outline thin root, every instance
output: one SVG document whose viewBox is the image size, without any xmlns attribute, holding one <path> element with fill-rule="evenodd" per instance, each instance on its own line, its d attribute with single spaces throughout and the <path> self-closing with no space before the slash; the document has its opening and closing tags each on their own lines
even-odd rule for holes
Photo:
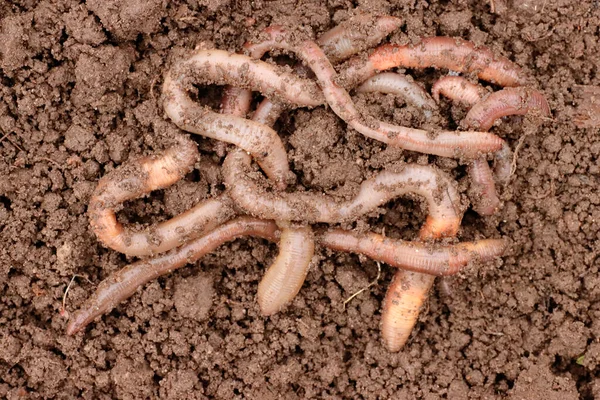
<svg viewBox="0 0 600 400">
<path fill-rule="evenodd" d="M 365 287 L 356 292 L 346 299 L 343 304 L 343 308 L 345 309 L 347 304 L 348 303 L 354 298 L 371 287 L 377 283 L 380 278 L 381 274 L 381 266 L 379 261 L 376 262 L 376 263 L 378 267 L 378 272 L 376 278 Z"/>
<path fill-rule="evenodd" d="M 524 144 L 525 138 L 531 134 L 532 133 L 525 133 L 520 137 L 516 147 L 513 155 L 513 159 L 511 163 L 511 168 L 509 177 L 508 181 L 515 174 L 517 166 L 517 160 L 519 151 L 520 151 Z"/>
<path fill-rule="evenodd" d="M 74 274 L 72 278 L 66 288 L 64 292 L 62 300 L 62 305 L 59 314 L 63 317 L 67 319 L 69 319 L 69 313 L 66 309 L 66 301 L 68 293 L 76 277 L 80 277 L 85 279 L 89 282 L 92 283 L 89 279 L 82 275 Z"/>
</svg>

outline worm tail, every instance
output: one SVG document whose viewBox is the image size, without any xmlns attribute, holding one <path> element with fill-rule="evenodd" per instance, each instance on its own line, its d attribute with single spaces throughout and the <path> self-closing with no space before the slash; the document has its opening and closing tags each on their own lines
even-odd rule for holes
<svg viewBox="0 0 600 400">
<path fill-rule="evenodd" d="M 279 246 L 279 254 L 274 262 L 268 269 L 259 285 L 257 298 L 262 314 L 268 316 L 278 312 L 296 296 L 305 280 L 314 251 L 314 236 L 310 227 L 294 228 L 290 227 L 282 230 Z"/>
<path fill-rule="evenodd" d="M 421 308 L 434 281 L 434 276 L 409 271 L 399 270 L 395 274 L 386 294 L 382 314 L 381 332 L 384 344 L 387 349 L 392 352 L 396 352 L 400 350 L 407 341 L 417 320 Z"/>
</svg>

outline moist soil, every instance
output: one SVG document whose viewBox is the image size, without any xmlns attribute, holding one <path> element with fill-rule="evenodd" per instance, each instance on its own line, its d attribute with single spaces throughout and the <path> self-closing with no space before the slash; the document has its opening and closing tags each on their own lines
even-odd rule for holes
<svg viewBox="0 0 600 400">
<path fill-rule="evenodd" d="M 600 4 L 596 1 L 548 0 L 494 0 L 494 11 L 485 0 L 320 1 L 162 0 L 0 1 L 0 398 L 142 398 L 293 399 L 315 398 L 488 399 L 600 399 L 600 138 L 598 128 L 578 129 L 571 120 L 578 106 L 577 85 L 598 85 Z M 178 130 L 164 115 L 159 99 L 161 78 L 174 58 L 199 45 L 235 51 L 269 25 L 280 24 L 318 35 L 360 11 L 403 17 L 404 25 L 387 40 L 404 44 L 429 35 L 457 36 L 487 46 L 522 66 L 549 101 L 554 116 L 533 129 L 520 117 L 510 117 L 491 129 L 518 149 L 515 174 L 501 193 L 503 208 L 491 218 L 467 210 L 458 240 L 505 237 L 511 243 L 503 258 L 487 265 L 474 265 L 455 277 L 437 281 L 408 343 L 399 353 L 388 353 L 381 343 L 379 328 L 382 300 L 393 271 L 384 264 L 376 283 L 344 305 L 345 300 L 378 277 L 378 264 L 366 258 L 317 248 L 312 268 L 299 295 L 287 309 L 267 319 L 260 314 L 255 299 L 258 282 L 277 253 L 276 245 L 246 237 L 227 244 L 204 258 L 140 288 L 135 295 L 73 337 L 65 335 L 68 313 L 74 312 L 106 276 L 134 261 L 99 244 L 90 228 L 85 208 L 99 178 L 131 159 L 160 152 Z M 361 181 L 380 170 L 411 162 L 436 165 L 456 178 L 466 206 L 469 200 L 469 184 L 464 163 L 388 148 L 347 128 L 328 108 L 287 111 L 275 126 L 285 143 L 297 183 L 289 189 L 351 195 Z M 141 227 L 178 215 L 205 197 L 223 192 L 220 171 L 223 146 L 211 140 L 193 136 L 203 156 L 194 172 L 170 188 L 124 204 L 118 219 Z M 456 128 L 465 110 L 442 101 L 438 120 L 425 122 L 420 112 L 391 95 L 354 95 L 357 106 L 380 119 L 408 126 Z M 375 213 L 343 227 L 382 232 L 391 237 L 414 239 L 427 211 L 418 198 L 400 198 Z M 218 107 L 222 88 L 198 87 L 198 99 Z M 447 71 L 406 71 L 427 88 Z M 73 277 L 73 282 L 62 310 L 63 294 Z"/>
</svg>

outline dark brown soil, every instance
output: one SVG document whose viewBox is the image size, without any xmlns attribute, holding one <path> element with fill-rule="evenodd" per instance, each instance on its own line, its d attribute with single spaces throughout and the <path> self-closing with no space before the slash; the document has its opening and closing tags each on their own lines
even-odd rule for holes
<svg viewBox="0 0 600 400">
<path fill-rule="evenodd" d="M 220 398 L 310 398 L 587 399 L 600 398 L 600 138 L 598 128 L 578 129 L 570 119 L 577 104 L 575 85 L 600 85 L 600 3 L 595 0 L 495 0 L 496 15 L 485 0 L 348 1 L 140 0 L 48 0 L 0 0 L 0 319 L 0 398 Z M 515 177 L 501 195 L 505 205 L 496 217 L 483 218 L 470 211 L 465 215 L 460 240 L 504 236 L 512 241 L 506 255 L 496 264 L 472 268 L 435 289 L 407 346 L 397 355 L 385 351 L 379 337 L 380 306 L 392 272 L 384 265 L 380 282 L 342 307 L 345 299 L 375 278 L 378 268 L 370 259 L 322 250 L 299 296 L 287 310 L 263 319 L 254 300 L 258 281 L 276 253 L 275 247 L 257 239 L 239 239 L 198 262 L 143 287 L 136 295 L 74 337 L 65 336 L 66 319 L 60 314 L 64 289 L 76 273 L 65 307 L 72 313 L 107 275 L 131 261 L 99 244 L 90 230 L 85 207 L 98 179 L 127 160 L 164 149 L 163 138 L 175 131 L 158 104 L 159 84 L 171 57 L 201 43 L 232 51 L 269 24 L 301 26 L 318 34 L 346 19 L 355 9 L 404 17 L 406 24 L 389 40 L 402 43 L 427 35 L 453 35 L 489 46 L 525 68 L 548 99 L 555 118 L 525 137 L 521 118 L 511 118 L 492 130 L 507 139 L 514 149 L 522 139 Z M 302 186 L 327 191 L 354 186 L 375 170 L 409 160 L 433 163 L 456 175 L 466 196 L 468 185 L 463 164 L 390 149 L 349 130 L 327 109 L 288 112 L 277 125 Z M 197 172 L 171 188 L 129 203 L 119 217 L 133 224 L 164 220 L 187 209 L 206 194 L 223 190 L 212 162 L 221 162 L 210 140 L 194 137 L 205 157 Z M 424 215 L 418 202 L 399 198 L 382 217 L 365 218 L 352 226 L 413 239 Z M 373 114 L 401 124 L 419 126 L 423 120 L 409 107 L 389 96 L 356 96 L 357 103 Z M 442 111 L 452 129 L 464 112 L 446 104 Z M 410 72 L 427 86 L 443 72 L 428 70 Z M 217 103 L 219 90 L 206 91 Z"/>
</svg>

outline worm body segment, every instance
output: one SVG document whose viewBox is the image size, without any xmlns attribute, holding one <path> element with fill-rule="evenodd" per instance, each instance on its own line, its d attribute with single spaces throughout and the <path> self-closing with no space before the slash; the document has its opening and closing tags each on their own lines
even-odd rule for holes
<svg viewBox="0 0 600 400">
<path fill-rule="evenodd" d="M 373 233 L 367 233 L 361 234 L 339 229 L 332 229 L 319 234 L 318 238 L 319 244 L 330 249 L 363 254 L 374 260 L 384 262 L 391 266 L 416 272 L 439 276 L 444 276 L 456 274 L 472 260 L 477 260 L 481 262 L 487 262 L 502 254 L 506 247 L 506 241 L 499 239 L 487 239 L 476 242 L 462 243 L 450 246 L 432 245 L 420 242 L 409 242 L 389 238 Z"/>
<path fill-rule="evenodd" d="M 281 237 L 279 241 L 279 253 L 276 259 L 267 271 L 259 284 L 257 298 L 262 314 L 268 316 L 278 312 L 294 298 L 302 287 L 308 273 L 310 262 L 314 253 L 314 241 L 312 229 L 308 227 L 287 227 L 281 231 Z"/>
<path fill-rule="evenodd" d="M 386 348 L 392 352 L 397 352 L 402 348 L 408 339 L 418 318 L 420 310 L 434 281 L 435 277 L 431 275 L 417 273 L 410 271 L 398 270 L 395 274 L 386 294 L 381 319 L 381 332 L 383 341 Z"/>
<path fill-rule="evenodd" d="M 335 64 L 377 44 L 392 32 L 400 27 L 403 23 L 402 19 L 390 16 L 376 16 L 369 14 L 364 14 L 348 19 L 320 36 L 317 42 L 321 47 L 331 62 Z"/>
<path fill-rule="evenodd" d="M 315 194 L 295 193 L 276 193 L 266 191 L 263 186 L 249 178 L 251 160 L 246 154 L 238 150 L 230 153 L 224 162 L 224 179 L 230 195 L 241 208 L 253 215 L 261 218 L 288 221 L 320 222 L 333 223 L 352 220 L 381 206 L 393 198 L 409 193 L 415 193 L 427 200 L 429 215 L 424 228 L 425 232 L 441 232 L 450 236 L 456 233 L 460 224 L 460 213 L 456 208 L 460 203 L 458 194 L 450 179 L 443 173 L 430 167 L 414 165 L 406 165 L 402 171 L 397 173 L 381 172 L 375 177 L 363 182 L 356 197 L 350 201 L 340 202 L 329 196 Z"/>
<path fill-rule="evenodd" d="M 443 68 L 462 73 L 476 73 L 479 78 L 503 86 L 519 86 L 525 84 L 526 80 L 520 68 L 505 57 L 495 55 L 488 47 L 479 47 L 472 43 L 458 38 L 446 37 L 431 37 L 422 39 L 415 44 L 405 45 L 387 44 L 380 46 L 371 53 L 367 60 L 351 60 L 350 66 L 342 75 L 342 81 L 351 86 L 367 79 L 378 72 L 397 67 L 410 68 Z"/>
<path fill-rule="evenodd" d="M 487 91 L 480 85 L 474 84 L 463 77 L 459 76 L 444 76 L 435 82 L 432 88 L 432 95 L 436 102 L 439 102 L 441 94 L 457 103 L 463 103 L 471 106 L 480 101 L 482 97 L 486 95 Z"/>
<path fill-rule="evenodd" d="M 134 294 L 138 287 L 156 278 L 197 260 L 226 242 L 248 235 L 265 238 L 273 241 L 277 239 L 277 226 L 270 221 L 265 221 L 242 217 L 222 225 L 206 235 L 190 242 L 179 248 L 152 259 L 137 262 L 129 265 L 101 282 L 95 292 L 71 318 L 67 328 L 67 334 L 72 335 L 78 332 L 97 317 L 109 311 L 121 302 Z"/>
<path fill-rule="evenodd" d="M 387 72 L 378 74 L 366 80 L 362 85 L 357 88 L 357 92 L 377 92 L 396 95 L 402 97 L 407 103 L 419 108 L 426 110 L 437 110 L 437 105 L 424 89 L 410 78 L 402 74 Z"/>
<path fill-rule="evenodd" d="M 550 117 L 550 108 L 543 94 L 535 90 L 523 87 L 518 88 L 505 88 L 491 94 L 487 97 L 473 106 L 465 118 L 462 123 L 465 127 L 481 129 L 486 131 L 491 128 L 496 120 L 502 117 L 510 115 L 519 115 L 532 114 L 542 117 Z"/>
<path fill-rule="evenodd" d="M 131 256 L 141 256 L 160 253 L 181 245 L 184 240 L 202 235 L 234 216 L 233 204 L 225 197 L 206 200 L 187 211 L 169 220 L 139 232 L 127 228 L 117 221 L 115 209 L 124 201 L 134 199 L 158 189 L 166 188 L 182 178 L 191 168 L 197 159 L 198 155 L 195 144 L 186 140 L 168 149 L 160 156 L 146 157 L 118 168 L 101 179 L 90 200 L 88 212 L 92 228 L 98 239 L 108 247 Z"/>
</svg>

